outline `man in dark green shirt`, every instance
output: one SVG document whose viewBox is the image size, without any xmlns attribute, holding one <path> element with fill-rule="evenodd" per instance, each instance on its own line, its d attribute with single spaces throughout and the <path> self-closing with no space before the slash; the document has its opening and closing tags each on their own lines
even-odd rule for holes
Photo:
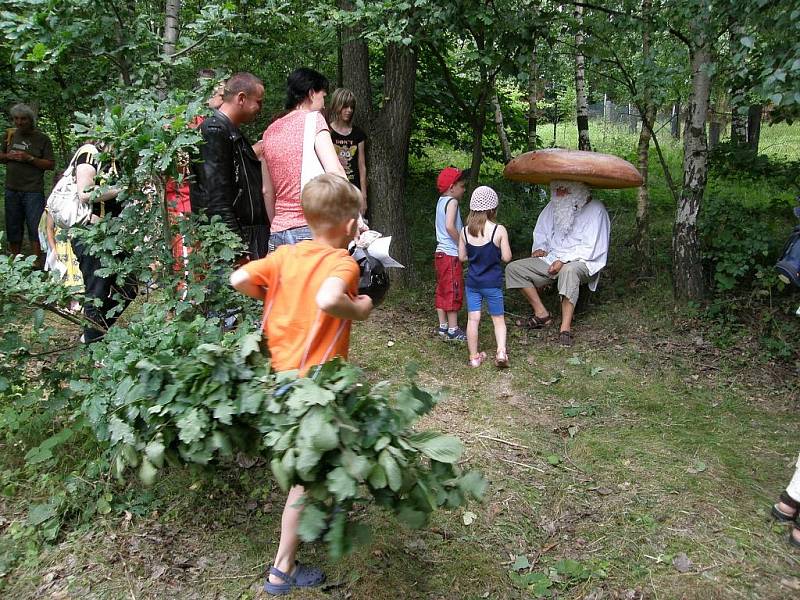
<svg viewBox="0 0 800 600">
<path fill-rule="evenodd" d="M 44 184 L 44 172 L 53 169 L 55 165 L 52 143 L 49 137 L 35 127 L 35 115 L 31 108 L 23 104 L 17 104 L 9 111 L 16 127 L 7 131 L 3 138 L 0 156 L 0 162 L 6 163 L 5 198 L 5 223 L 9 249 L 12 254 L 20 254 L 25 224 L 36 256 L 41 258 L 41 249 L 38 238 L 38 224 L 45 207 Z"/>
</svg>

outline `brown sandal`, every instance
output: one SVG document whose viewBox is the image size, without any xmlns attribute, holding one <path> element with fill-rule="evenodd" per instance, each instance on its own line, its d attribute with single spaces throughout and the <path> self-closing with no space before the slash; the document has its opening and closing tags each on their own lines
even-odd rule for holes
<svg viewBox="0 0 800 600">
<path fill-rule="evenodd" d="M 540 329 L 545 327 L 551 324 L 553 320 L 552 316 L 549 314 L 544 317 L 539 317 L 534 314 L 522 322 L 517 322 L 527 329 Z"/>
<path fill-rule="evenodd" d="M 572 347 L 574 342 L 574 338 L 573 334 L 569 331 L 561 331 L 559 335 L 559 342 L 562 346 L 567 347 Z"/>
<path fill-rule="evenodd" d="M 785 513 L 778 508 L 778 504 L 773 504 L 771 512 L 773 518 L 780 522 L 789 522 L 794 521 L 800 512 L 800 504 L 796 501 L 785 491 L 781 493 L 779 498 L 780 502 L 790 507 L 794 511 L 791 514 Z"/>
</svg>

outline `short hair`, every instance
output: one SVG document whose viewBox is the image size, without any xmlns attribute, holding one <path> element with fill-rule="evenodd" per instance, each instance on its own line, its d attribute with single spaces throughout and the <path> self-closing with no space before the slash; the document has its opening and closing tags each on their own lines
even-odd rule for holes
<svg viewBox="0 0 800 600">
<path fill-rule="evenodd" d="M 36 121 L 36 115 L 31 107 L 23 103 L 18 103 L 11 107 L 10 111 L 9 111 L 12 118 L 17 117 L 28 117 L 33 125 Z"/>
<path fill-rule="evenodd" d="M 345 108 L 355 108 L 355 96 L 353 92 L 346 88 L 337 88 L 332 95 L 328 114 L 331 122 L 335 121 L 339 118 L 341 111 Z"/>
<path fill-rule="evenodd" d="M 360 191 L 346 179 L 338 175 L 332 174 L 322 174 L 309 181 L 304 187 L 301 194 L 301 202 L 305 218 L 309 226 L 313 230 L 338 225 L 352 219 L 358 219 L 362 197 Z"/>
<path fill-rule="evenodd" d="M 263 87 L 263 83 L 259 78 L 252 74 L 247 72 L 240 72 L 234 74 L 227 80 L 223 94 L 223 101 L 229 101 L 241 92 L 247 95 L 255 94 L 259 87 Z"/>
<path fill-rule="evenodd" d="M 310 91 L 318 92 L 322 90 L 327 92 L 329 88 L 329 83 L 327 78 L 320 73 L 312 69 L 304 67 L 300 67 L 291 72 L 287 78 L 287 93 L 285 107 L 288 111 L 294 109 L 306 99 Z"/>
</svg>

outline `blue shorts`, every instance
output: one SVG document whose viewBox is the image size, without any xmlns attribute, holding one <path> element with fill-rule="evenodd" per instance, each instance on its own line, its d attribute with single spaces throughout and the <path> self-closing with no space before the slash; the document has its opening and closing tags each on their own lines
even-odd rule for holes
<svg viewBox="0 0 800 600">
<path fill-rule="evenodd" d="M 466 290 L 467 311 L 470 312 L 480 311 L 482 307 L 482 300 L 485 298 L 488 306 L 488 314 L 492 316 L 499 316 L 504 314 L 504 297 L 502 288 L 472 288 L 467 285 Z"/>
<path fill-rule="evenodd" d="M 301 226 L 277 232 L 272 232 L 269 237 L 268 246 L 268 251 L 272 252 L 282 245 L 293 245 L 306 240 L 311 240 L 313 236 L 312 232 L 308 226 Z"/>
</svg>

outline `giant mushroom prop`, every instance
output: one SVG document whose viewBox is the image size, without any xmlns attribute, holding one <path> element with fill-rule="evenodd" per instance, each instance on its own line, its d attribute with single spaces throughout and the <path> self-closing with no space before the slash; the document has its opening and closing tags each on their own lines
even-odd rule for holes
<svg viewBox="0 0 800 600">
<path fill-rule="evenodd" d="M 504 169 L 504 176 L 513 181 L 537 184 L 548 184 L 555 180 L 582 182 L 592 187 L 616 189 L 640 186 L 643 181 L 640 173 L 630 162 L 612 155 L 586 151 L 555 149 L 544 149 L 521 154 L 509 162 Z"/>
</svg>

